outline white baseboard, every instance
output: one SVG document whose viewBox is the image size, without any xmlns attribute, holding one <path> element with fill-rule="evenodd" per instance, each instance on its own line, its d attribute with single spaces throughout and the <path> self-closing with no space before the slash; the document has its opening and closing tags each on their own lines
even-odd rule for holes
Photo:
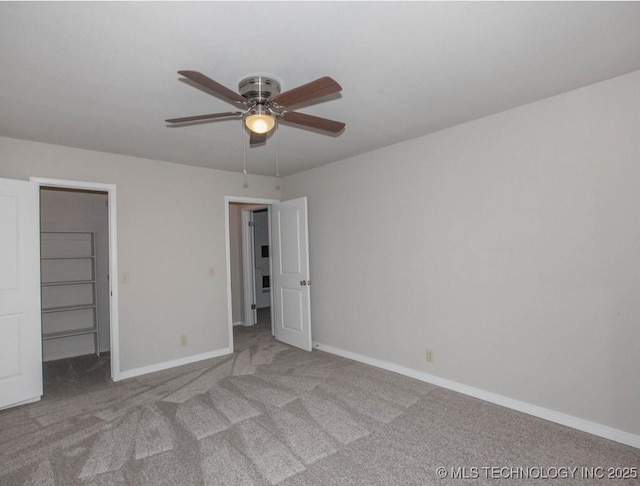
<svg viewBox="0 0 640 486">
<path fill-rule="evenodd" d="M 231 324 L 234 326 L 245 326 L 245 323 L 242 321 L 238 321 Z"/>
<path fill-rule="evenodd" d="M 164 370 L 208 359 L 210 359 L 234 353 L 231 348 L 228 347 L 223 349 L 182 358 L 133 369 L 120 372 L 118 377 L 112 377 L 113 381 L 118 381 L 150 373 Z"/>
<path fill-rule="evenodd" d="M 313 348 L 319 350 L 413 378 L 425 382 L 524 413 L 585 432 L 640 449 L 640 436 L 566 414 L 517 400 L 459 383 L 440 377 L 399 365 L 320 343 L 314 342 Z"/>
</svg>

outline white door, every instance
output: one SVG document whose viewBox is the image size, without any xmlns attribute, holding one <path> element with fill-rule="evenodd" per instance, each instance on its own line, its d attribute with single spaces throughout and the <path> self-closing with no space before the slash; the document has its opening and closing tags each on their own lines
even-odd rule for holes
<svg viewBox="0 0 640 486">
<path fill-rule="evenodd" d="M 272 204 L 273 282 L 273 313 L 276 339 L 311 352 L 310 288 L 307 213 L 307 197 Z"/>
<path fill-rule="evenodd" d="M 40 300 L 40 284 L 39 187 L 36 183 L 13 180 L 0 179 L 0 382 L 0 409 L 36 400 L 42 396 L 42 354 Z"/>
</svg>

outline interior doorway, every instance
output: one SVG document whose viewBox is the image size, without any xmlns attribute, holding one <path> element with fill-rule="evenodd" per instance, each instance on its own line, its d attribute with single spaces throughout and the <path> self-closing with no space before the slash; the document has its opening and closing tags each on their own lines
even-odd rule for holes
<svg viewBox="0 0 640 486">
<path fill-rule="evenodd" d="M 242 254 L 249 254 L 245 261 L 251 260 L 255 244 L 254 240 L 243 235 L 243 228 L 250 227 L 249 220 L 255 210 L 267 208 L 269 231 L 269 289 L 271 326 L 270 333 L 278 341 L 309 351 L 312 347 L 310 304 L 309 247 L 307 198 L 303 197 L 282 201 L 225 196 L 225 225 L 227 264 L 227 286 L 229 349 L 234 350 L 234 328 L 250 328 L 256 321 L 253 317 L 253 307 L 255 301 L 250 294 L 255 291 L 255 276 L 247 277 L 248 267 L 232 261 L 242 261 Z M 247 299 L 244 291 L 248 286 Z M 246 242 L 242 246 L 239 241 Z"/>
<path fill-rule="evenodd" d="M 253 328 L 273 334 L 272 325 L 271 272 L 271 253 L 269 219 L 269 205 L 234 202 L 230 202 L 228 211 L 229 221 L 229 235 L 230 257 L 229 261 L 231 285 L 232 317 L 234 332 L 238 333 L 240 328 Z"/>
<path fill-rule="evenodd" d="M 252 205 L 240 205 L 241 216 L 240 220 L 242 227 L 241 234 L 243 251 L 241 263 L 243 270 L 243 293 L 245 325 L 267 327 L 272 334 L 271 320 L 271 251 L 269 221 L 269 206 L 256 208 Z"/>
<path fill-rule="evenodd" d="M 271 261 L 269 210 L 270 205 L 279 201 L 250 198 L 227 197 L 227 265 L 229 284 L 230 348 L 234 350 L 234 328 L 236 334 L 242 330 L 255 329 L 255 326 L 268 327 L 268 332 L 272 334 Z"/>
<path fill-rule="evenodd" d="M 100 270 L 100 288 L 104 289 L 106 281 L 106 291 L 104 290 L 96 296 L 96 301 L 103 311 L 102 323 L 106 322 L 109 326 L 102 326 L 102 332 L 97 336 L 100 342 L 94 344 L 88 352 L 95 352 L 96 345 L 104 351 L 108 348 L 109 356 L 109 364 L 107 368 L 107 373 L 112 381 L 120 381 L 122 377 L 120 371 L 120 367 L 118 295 L 118 246 L 117 189 L 115 185 L 98 182 L 90 182 L 38 177 L 32 177 L 28 180 L 41 188 L 76 191 L 76 193 L 101 193 L 106 196 L 106 202 L 94 203 L 100 206 L 100 211 L 107 211 L 107 249 L 98 248 L 97 251 L 108 256 L 106 271 Z M 101 318 L 98 314 L 98 323 Z M 65 207 L 64 211 L 69 211 Z"/>
<path fill-rule="evenodd" d="M 83 387 L 106 382 L 110 377 L 109 239 L 108 193 L 104 191 L 40 186 L 41 307 L 42 311 L 42 349 L 44 392 L 48 396 L 60 391 L 68 394 L 70 387 L 77 386 Z"/>
</svg>

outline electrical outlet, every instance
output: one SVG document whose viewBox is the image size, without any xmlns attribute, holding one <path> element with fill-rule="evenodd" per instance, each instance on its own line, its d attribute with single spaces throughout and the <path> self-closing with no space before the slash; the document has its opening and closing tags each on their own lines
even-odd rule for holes
<svg viewBox="0 0 640 486">
<path fill-rule="evenodd" d="M 432 349 L 428 349 L 428 347 L 425 352 L 425 358 L 426 362 L 433 363 L 434 359 L 434 353 Z"/>
<path fill-rule="evenodd" d="M 128 284 L 130 281 L 129 277 L 129 273 L 127 272 L 126 272 L 122 274 L 122 279 L 121 279 L 123 284 Z"/>
<path fill-rule="evenodd" d="M 180 336 L 180 345 L 183 346 L 187 346 L 188 342 L 187 339 L 187 335 L 185 334 L 181 335 Z"/>
</svg>

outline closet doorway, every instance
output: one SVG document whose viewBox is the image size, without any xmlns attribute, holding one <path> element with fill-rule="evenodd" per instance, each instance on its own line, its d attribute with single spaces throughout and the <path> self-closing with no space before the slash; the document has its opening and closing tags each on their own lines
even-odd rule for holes
<svg viewBox="0 0 640 486">
<path fill-rule="evenodd" d="M 111 380 L 111 366 L 109 258 L 109 195 L 106 191 L 40 186 L 40 197 L 42 340 L 44 395 L 71 394 L 76 386 L 81 389 Z"/>
</svg>

